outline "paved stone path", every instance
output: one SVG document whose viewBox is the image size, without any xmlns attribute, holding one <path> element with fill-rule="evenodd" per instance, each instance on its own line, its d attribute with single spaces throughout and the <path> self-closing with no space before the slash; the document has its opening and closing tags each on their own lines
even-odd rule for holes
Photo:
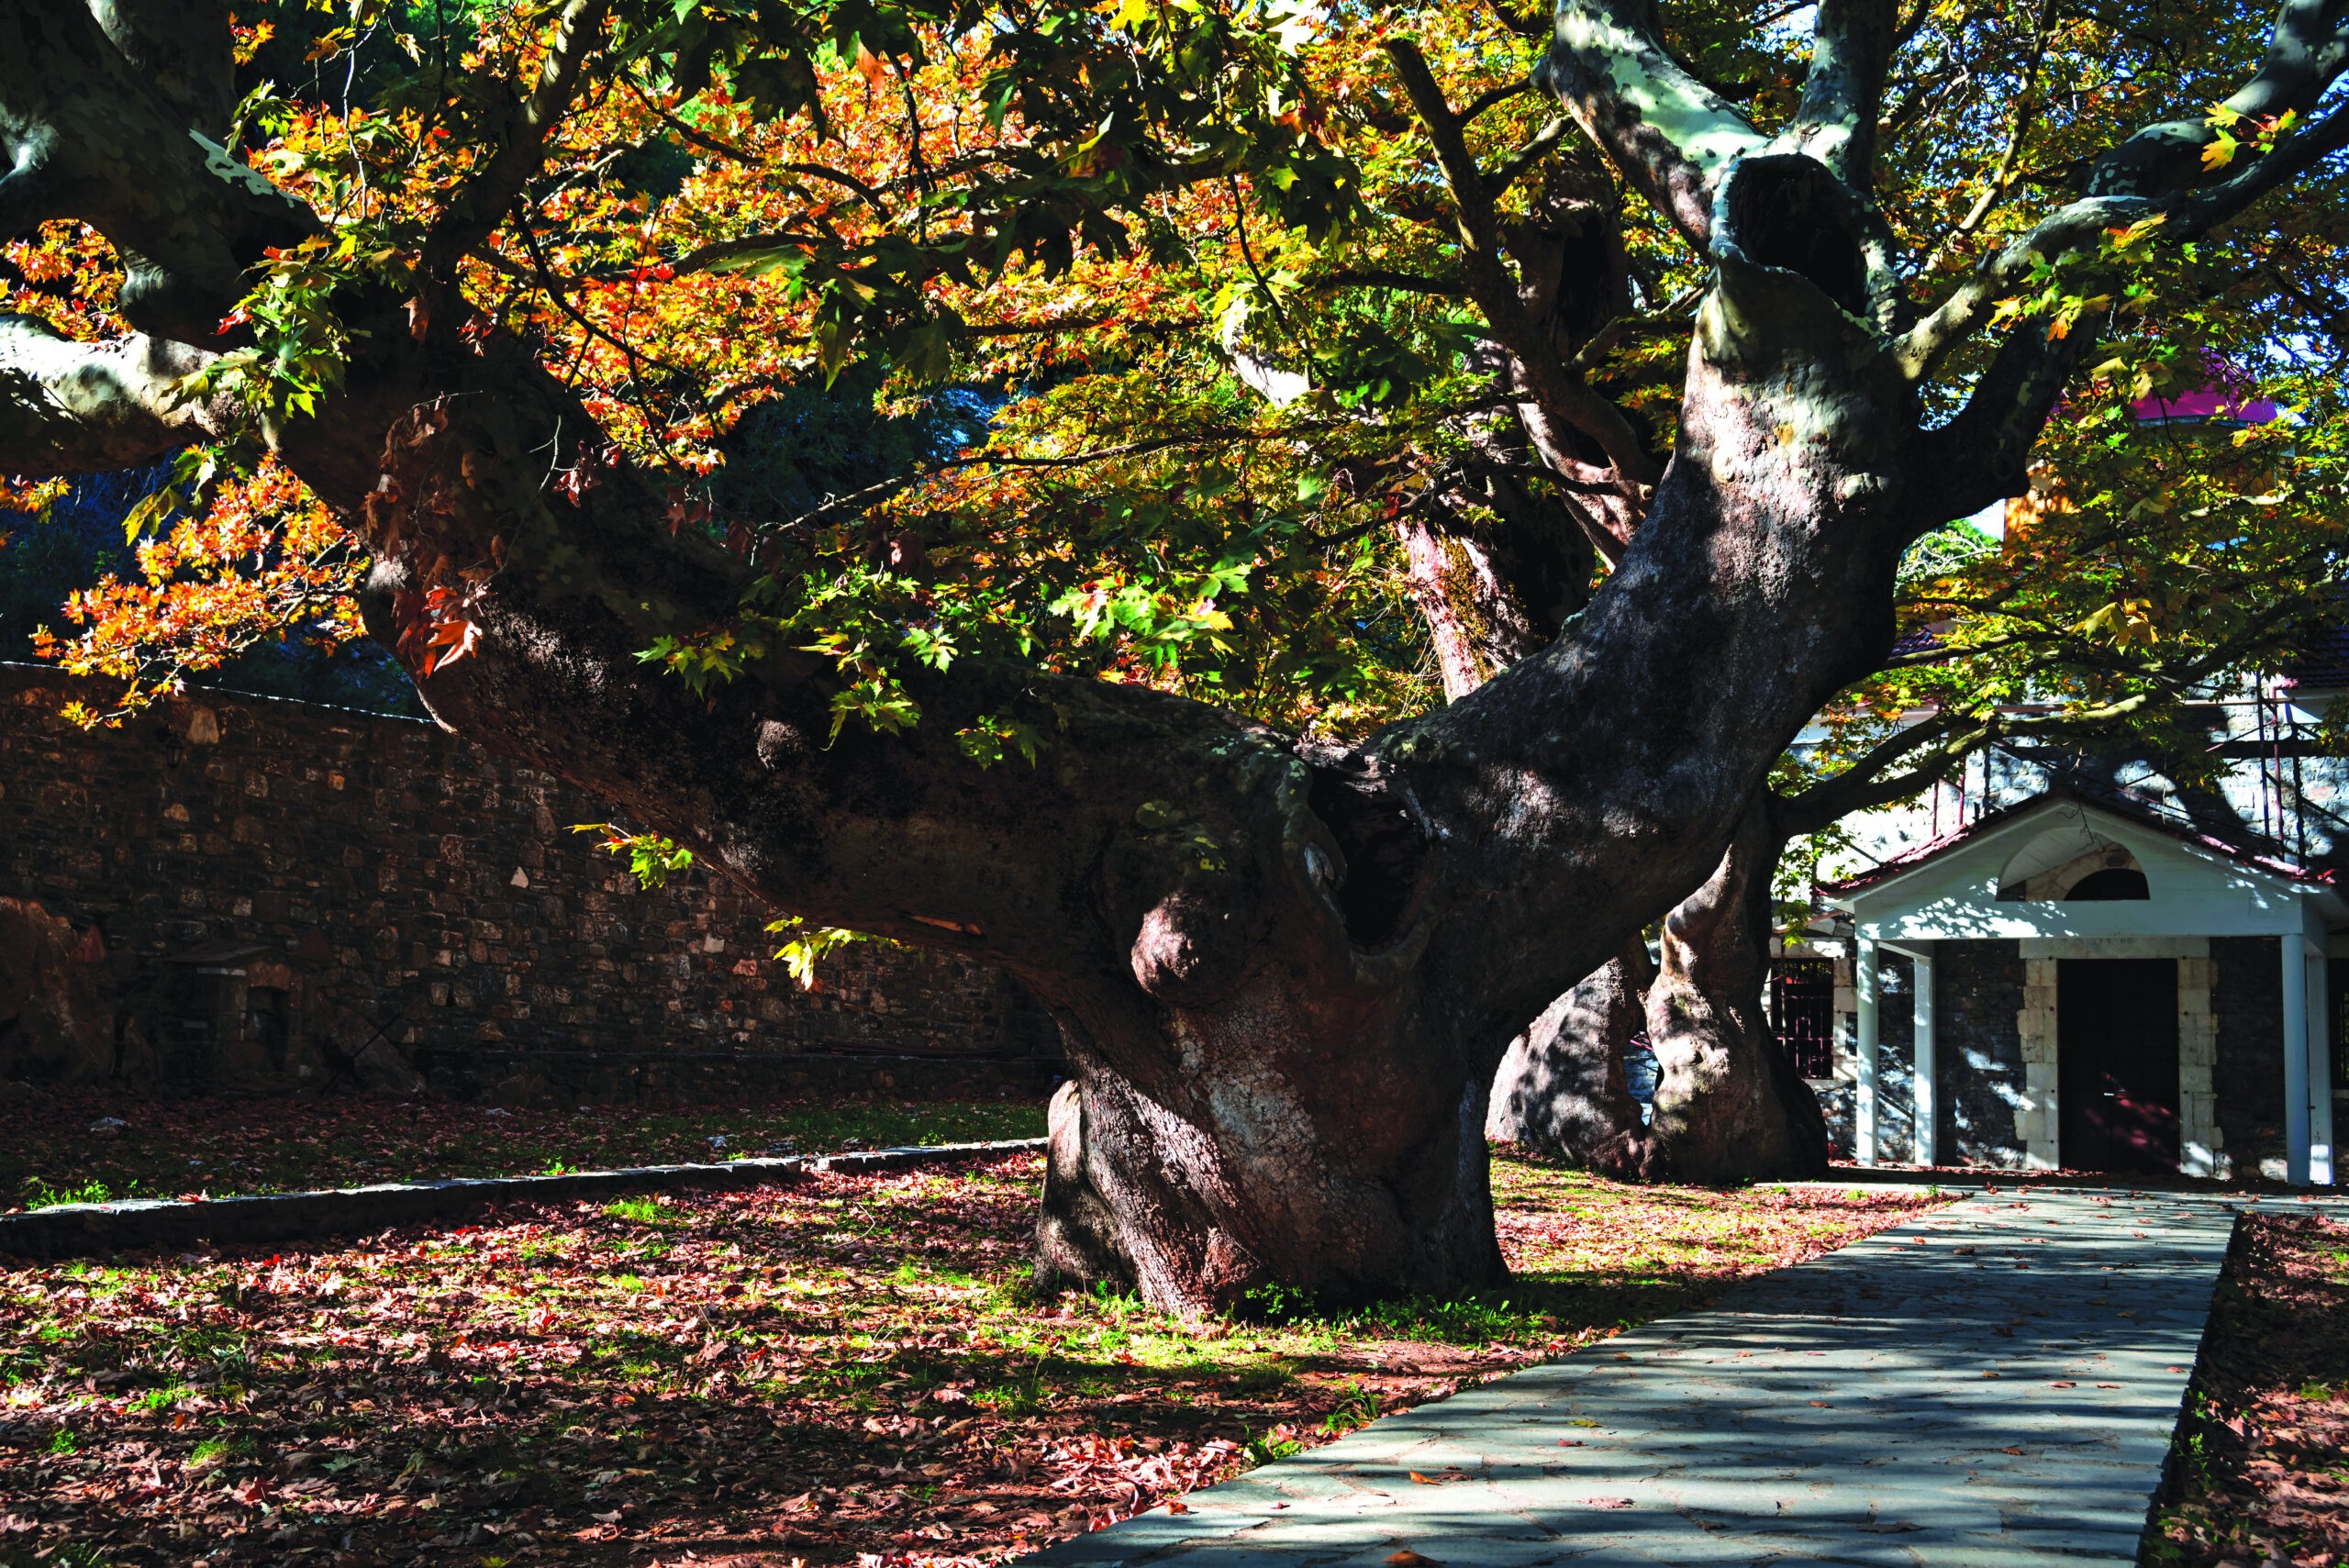
<svg viewBox="0 0 2349 1568">
<path fill-rule="evenodd" d="M 2016 1568 L 2134 1561 L 2232 1225 L 2233 1207 L 2211 1196 L 2074 1188 L 1978 1195 L 1828 1255 L 1740 1286 L 1715 1308 L 1660 1320 L 1564 1359 L 1384 1419 L 1345 1439 L 1192 1496 L 1183 1516 L 1161 1509 L 1024 1560 L 1041 1565 L 1172 1564 L 1178 1568 L 1372 1568 L 1404 1551 L 1455 1568 L 1854 1564 L 1872 1568 Z"/>
</svg>

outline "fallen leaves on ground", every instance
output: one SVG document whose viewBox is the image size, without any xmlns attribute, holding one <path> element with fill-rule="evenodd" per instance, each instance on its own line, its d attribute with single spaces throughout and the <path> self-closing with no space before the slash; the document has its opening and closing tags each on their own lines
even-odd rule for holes
<svg viewBox="0 0 2349 1568">
<path fill-rule="evenodd" d="M 1195 1487 L 1714 1294 L 1726 1280 L 1819 1251 L 1898 1221 L 1934 1200 L 1923 1195 L 1626 1187 L 1507 1159 L 1495 1165 L 1506 1248 L 1521 1273 L 1507 1291 L 1452 1301 L 1397 1302 L 1340 1318 L 1181 1322 L 1114 1295 L 1036 1297 L 1026 1267 L 1041 1161 L 1027 1154 L 945 1171 L 812 1176 L 758 1191 L 500 1207 L 478 1226 L 398 1228 L 355 1243 L 0 1271 L 0 1562 L 74 1546 L 112 1563 L 521 1564 L 972 1565 L 990 1563 L 1179 1499 Z"/>
<path fill-rule="evenodd" d="M 2171 1456 L 2171 1481 L 2149 1531 L 2143 1561 L 2154 1564 L 2290 1563 L 2301 1568 L 2331 1568 L 2349 1558 L 2349 1226 L 2310 1214 L 2254 1215 L 2243 1219 L 2231 1249 Z"/>
<path fill-rule="evenodd" d="M 883 1097 L 779 1100 L 747 1106 L 517 1107 L 355 1095 L 129 1099 L 105 1091 L 0 1084 L 0 1208 L 36 1207 L 47 1202 L 273 1192 L 421 1179 L 529 1174 L 640 1164 L 713 1162 L 751 1155 L 1037 1137 L 1045 1131 L 1043 1107 L 1032 1099 L 911 1101 Z"/>
</svg>

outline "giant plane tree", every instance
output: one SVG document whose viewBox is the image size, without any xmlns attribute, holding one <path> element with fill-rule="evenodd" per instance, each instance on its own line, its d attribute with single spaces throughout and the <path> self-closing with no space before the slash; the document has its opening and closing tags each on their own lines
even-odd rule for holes
<svg viewBox="0 0 2349 1568">
<path fill-rule="evenodd" d="M 2324 202 L 2349 123 L 2327 95 L 2349 60 L 2342 0 L 2250 7 L 1830 0 L 1801 9 L 1562 0 L 1553 15 L 1181 0 L 575 0 L 547 6 L 89 3 L 0 6 L 1 187 L 15 314 L 0 329 L 0 450 L 28 506 L 47 479 L 170 461 L 172 481 L 131 524 L 154 530 L 150 577 L 81 601 L 83 665 L 134 673 L 210 657 L 250 620 L 350 614 L 402 658 L 440 722 L 578 784 L 805 923 L 948 948 L 1017 973 L 1063 1025 L 1079 1086 L 1057 1120 L 1039 1241 L 1044 1272 L 1197 1311 L 1275 1283 L 1339 1299 L 1497 1278 L 1481 1131 L 1493 1069 L 1528 1023 L 1736 858 L 1785 743 L 1835 693 L 1886 663 L 1899 564 L 1917 539 L 2024 487 L 2036 439 L 2064 399 L 2160 373 L 2179 257 L 2214 258 L 2228 298 L 2288 301 L 2316 342 L 2342 311 Z M 739 474 L 765 401 L 861 375 L 899 410 L 958 387 L 992 409 L 974 445 L 792 517 L 762 515 Z"/>
</svg>

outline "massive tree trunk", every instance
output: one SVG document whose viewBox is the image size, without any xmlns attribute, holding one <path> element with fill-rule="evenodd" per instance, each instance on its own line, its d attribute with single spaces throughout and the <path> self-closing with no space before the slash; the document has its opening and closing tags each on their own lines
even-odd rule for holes
<svg viewBox="0 0 2349 1568">
<path fill-rule="evenodd" d="M 1833 0 L 1818 7 L 1822 52 L 1794 128 L 1773 145 L 1655 47 L 1629 0 L 1563 0 L 1544 83 L 1714 271 L 1696 322 L 1671 463 L 1655 477 L 1631 426 L 1565 362 L 1520 357 L 1537 414 L 1566 417 L 1614 466 L 1591 494 L 1645 511 L 1614 573 L 1563 637 L 1437 711 L 1352 747 L 1316 744 L 1170 695 L 972 659 L 910 678 L 922 719 L 907 732 L 830 731 L 835 672 L 810 655 L 767 649 L 735 679 L 701 691 L 638 654 L 729 619 L 753 569 L 675 522 L 663 478 L 618 464 L 579 399 L 461 294 L 455 263 L 510 211 L 596 39 L 597 6 L 568 6 L 507 135 L 434 220 L 411 285 L 349 284 L 333 302 L 352 334 L 341 387 L 266 427 L 275 450 L 375 551 L 369 624 L 406 659 L 440 721 L 593 792 L 783 909 L 1000 964 L 1026 982 L 1068 1028 L 1080 1088 L 1063 1114 L 1047 1237 L 1064 1277 L 1131 1283 L 1165 1307 L 1213 1309 L 1271 1283 L 1338 1300 L 1460 1286 L 1498 1275 L 1481 1145 L 1486 1084 L 1511 1039 L 1709 874 L 1775 755 L 1822 701 L 1888 649 L 1893 568 L 1909 539 L 2018 485 L 2029 445 L 2087 331 L 2055 344 L 2030 320 L 2014 329 L 1963 413 L 1923 432 L 1916 384 L 2039 252 L 2000 253 L 1976 288 L 1907 333 L 1865 164 L 1891 7 Z M 18 159 L 0 187 L 7 230 L 70 215 L 106 233 L 130 270 L 120 307 L 150 341 L 78 350 L 20 324 L 0 339 L 10 386 L 0 430 L 20 474 L 128 463 L 197 436 L 223 409 L 177 400 L 172 378 L 225 346 L 214 334 L 261 249 L 323 226 L 217 150 L 226 66 L 224 7 L 0 6 L 0 116 Z M 2096 200 L 2034 245 L 2087 243 L 2185 159 L 2099 173 Z M 1049 739 L 1038 765 L 980 766 L 955 734 L 1008 714 Z M 1457 117 L 1433 95 L 1437 152 L 1460 189 L 1480 189 Z M 2260 103 L 2307 109 L 2340 66 L 2328 55 Z M 1715 998 L 1703 950 L 1683 939 L 1671 996 Z M 2281 148 L 2221 190 L 2246 201 L 2297 165 Z M 1478 300 L 1513 342 L 1540 330 L 1502 291 Z M 1500 275 L 1489 204 L 1474 224 L 1479 277 Z M 2171 233 L 2239 211 L 2219 201 L 2180 213 Z M 1676 1145 L 1694 1163 L 1723 1136 L 1702 1129 Z M 1568 442 L 1550 460 L 1575 484 L 1586 466 Z M 461 624 L 466 657 L 427 658 Z M 191 27 L 221 48 L 170 49 Z"/>
<path fill-rule="evenodd" d="M 1644 997 L 1655 972 L 1643 938 L 1635 932 L 1624 944 L 1624 951 L 1551 1005 L 1506 1050 L 1492 1085 L 1485 1132 L 1533 1152 L 1612 1175 L 1633 1176 L 1642 1169 L 1647 1135 L 1626 1079 L 1625 1052 L 1645 1028 Z"/>
<path fill-rule="evenodd" d="M 423 676 L 418 687 L 441 719 L 596 789 L 787 908 L 1006 965 L 1067 1026 L 1083 1095 L 1081 1175 L 1097 1205 L 1055 1192 L 1055 1211 L 1108 1218 L 1069 1237 L 1067 1273 L 1134 1284 L 1163 1305 L 1208 1310 L 1275 1281 L 1335 1300 L 1453 1287 L 1498 1276 L 1480 1146 L 1486 1084 L 1510 1038 L 1718 862 L 1723 833 L 1784 741 L 1832 689 L 1871 666 L 1888 641 L 1890 573 L 1914 523 L 1902 474 L 1917 439 L 1908 389 L 1882 348 L 1799 273 L 1726 260 L 1692 354 L 1680 448 L 1624 561 L 1568 636 L 1440 711 L 1349 751 L 1304 745 L 1226 713 L 1149 692 L 968 663 L 916 684 L 924 721 L 900 737 L 849 729 L 826 748 L 829 695 L 818 669 L 771 657 L 750 678 L 702 696 L 632 659 L 637 649 L 722 615 L 741 573 L 728 557 L 645 526 L 661 509 L 644 480 L 608 471 L 572 506 L 538 500 L 527 453 L 583 422 L 521 353 L 388 347 L 340 413 L 391 430 L 377 457 L 351 428 L 325 419 L 287 433 L 284 450 L 317 488 L 374 531 L 462 561 L 507 560 L 468 612 L 481 635 L 474 655 Z M 1053 741 L 1038 770 L 974 767 L 952 737 L 990 711 L 1032 716 Z M 390 554 L 376 603 L 395 642 L 401 634 L 410 547 Z"/>
<path fill-rule="evenodd" d="M 1648 1173 L 1705 1182 L 1824 1175 L 1831 1148 L 1818 1098 L 1781 1051 L 1762 1005 L 1770 963 L 1771 880 L 1786 839 L 1767 791 L 1757 793 L 1715 873 L 1664 919 L 1660 973 L 1648 990 L 1645 1006 L 1649 1041 L 1660 1066 L 1644 1166 Z"/>
</svg>

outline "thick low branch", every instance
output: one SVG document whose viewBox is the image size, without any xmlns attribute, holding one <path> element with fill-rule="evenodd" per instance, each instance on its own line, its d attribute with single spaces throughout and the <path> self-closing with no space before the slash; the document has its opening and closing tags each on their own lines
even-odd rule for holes
<svg viewBox="0 0 2349 1568">
<path fill-rule="evenodd" d="M 1776 803 L 1777 819 L 1791 836 L 1817 832 L 1854 812 L 1881 807 L 1906 799 L 1944 776 L 1975 750 L 1997 736 L 1996 725 L 1979 724 L 1965 728 L 1938 727 L 1917 738 L 1916 743 L 1887 752 L 1879 746 L 1835 775 Z M 1897 758 L 1918 750 L 1931 751 L 1924 760 L 1898 773 L 1886 772 Z"/>
<path fill-rule="evenodd" d="M 1988 746 L 2023 737 L 2089 738 L 2110 735 L 2116 726 L 2151 705 L 2151 697 L 2142 693 L 2087 710 L 2036 716 L 1993 714 L 1963 724 L 1955 714 L 1943 725 L 1929 720 L 1914 728 L 1926 731 L 1919 743 L 1889 750 L 1880 745 L 1835 775 L 1778 803 L 1779 821 L 1793 834 L 1816 832 L 1855 812 L 1880 808 L 1909 798 L 1945 777 L 1968 757 Z M 1923 740 L 1931 740 L 1930 755 L 1900 773 L 1883 772 L 1895 758 L 1919 749 Z"/>
<path fill-rule="evenodd" d="M 1947 423 L 1923 434 L 1919 450 L 1920 506 L 1913 520 L 1916 537 L 1998 501 L 2027 493 L 2029 455 L 2072 373 L 2096 339 L 2094 331 L 2083 325 L 2059 339 L 2036 320 L 2025 319 L 2010 329 L 1959 413 Z"/>
<path fill-rule="evenodd" d="M 0 315 L 0 453 L 8 472 L 27 477 L 100 472 L 151 462 L 188 444 L 223 435 L 233 424 L 233 411 L 221 397 L 197 401 L 188 396 L 184 384 L 211 359 L 208 354 L 175 342 L 139 336 L 95 344 L 64 340 L 34 317 Z"/>
</svg>

